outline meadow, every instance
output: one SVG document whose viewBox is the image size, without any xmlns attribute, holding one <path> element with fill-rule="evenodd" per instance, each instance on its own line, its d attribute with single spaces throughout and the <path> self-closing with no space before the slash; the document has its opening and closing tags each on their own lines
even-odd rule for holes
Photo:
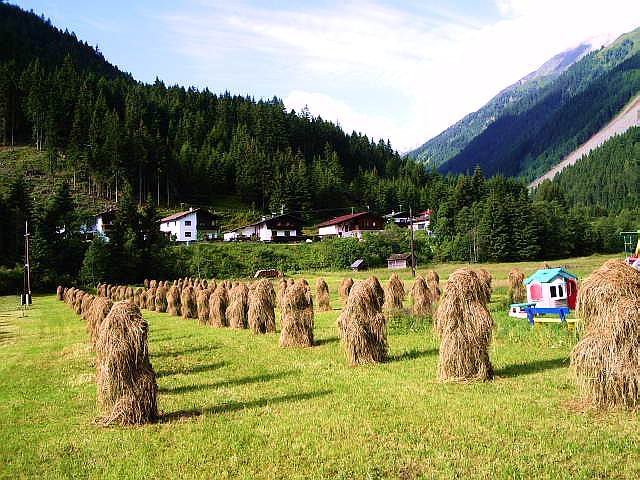
<svg viewBox="0 0 640 480">
<path fill-rule="evenodd" d="M 246 330 L 215 329 L 163 313 L 143 311 L 150 325 L 150 358 L 158 375 L 160 422 L 143 427 L 103 427 L 96 425 L 95 363 L 83 321 L 53 295 L 36 296 L 33 307 L 22 318 L 14 297 L 0 297 L 0 478 L 391 478 L 640 478 L 640 417 L 634 412 L 595 413 L 576 408 L 576 388 L 569 369 L 568 355 L 577 337 L 562 324 L 531 328 L 525 320 L 508 318 L 505 306 L 507 272 L 515 265 L 530 275 L 540 263 L 482 265 L 494 276 L 494 292 L 490 306 L 496 325 L 491 355 L 497 378 L 487 383 L 443 384 L 435 379 L 439 347 L 430 322 L 402 316 L 389 322 L 390 361 L 380 365 L 349 368 L 339 342 L 336 321 L 341 305 L 336 293 L 340 279 L 352 272 L 328 272 L 303 275 L 312 285 L 318 275 L 327 278 L 331 292 L 333 311 L 315 314 L 316 347 L 305 349 L 279 349 L 277 333 L 257 336 Z M 593 256 L 550 263 L 564 265 L 582 279 L 611 256 Z M 443 281 L 459 264 L 433 265 Z M 387 281 L 388 270 L 353 273 L 355 279 L 374 274 Z M 409 288 L 410 271 L 400 272 Z"/>
</svg>

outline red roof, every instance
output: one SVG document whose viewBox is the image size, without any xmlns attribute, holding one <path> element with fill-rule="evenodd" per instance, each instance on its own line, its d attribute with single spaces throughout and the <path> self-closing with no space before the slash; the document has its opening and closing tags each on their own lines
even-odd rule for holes
<svg viewBox="0 0 640 480">
<path fill-rule="evenodd" d="M 191 209 L 193 210 L 189 210 L 175 213 L 166 217 L 163 218 L 159 221 L 163 223 L 176 220 L 192 213 L 196 213 L 199 209 Z"/>
<path fill-rule="evenodd" d="M 344 223 L 351 220 L 370 214 L 370 212 L 367 211 L 339 216 L 329 220 L 323 222 L 317 225 L 317 227 L 324 227 Z"/>
</svg>

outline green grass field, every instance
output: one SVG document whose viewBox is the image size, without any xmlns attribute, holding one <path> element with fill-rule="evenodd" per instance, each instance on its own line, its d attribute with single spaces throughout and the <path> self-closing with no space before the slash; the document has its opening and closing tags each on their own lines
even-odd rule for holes
<svg viewBox="0 0 640 480">
<path fill-rule="evenodd" d="M 558 324 L 531 329 L 524 320 L 509 319 L 500 305 L 505 294 L 506 273 L 513 264 L 489 265 L 497 284 L 491 306 L 497 324 L 491 354 L 497 377 L 492 383 L 444 384 L 436 382 L 437 342 L 429 324 L 403 319 L 391 322 L 389 336 L 391 360 L 382 365 L 348 368 L 337 335 L 338 300 L 334 292 L 343 273 L 326 273 L 334 298 L 334 311 L 316 315 L 317 346 L 310 349 L 280 349 L 277 335 L 254 336 L 250 332 L 199 326 L 196 322 L 153 312 L 144 313 L 150 324 L 151 359 L 158 376 L 161 421 L 153 426 L 104 428 L 93 424 L 97 414 L 94 363 L 83 321 L 52 295 L 36 297 L 34 307 L 22 319 L 13 297 L 0 298 L 0 478 L 384 478 L 640 478 L 640 421 L 636 412 L 584 413 L 570 407 L 577 391 L 567 366 L 574 335 Z M 558 262 L 583 277 L 609 257 L 591 257 Z M 436 269 L 444 280 L 457 265 L 437 265 Z M 518 264 L 529 274 L 537 264 Z M 377 274 L 387 279 L 388 272 L 378 270 Z"/>
</svg>

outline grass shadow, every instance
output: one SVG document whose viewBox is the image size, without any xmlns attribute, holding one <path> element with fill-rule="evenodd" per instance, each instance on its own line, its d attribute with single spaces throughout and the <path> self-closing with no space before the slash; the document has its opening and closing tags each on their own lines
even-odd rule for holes
<svg viewBox="0 0 640 480">
<path fill-rule="evenodd" d="M 216 349 L 218 347 L 212 346 L 201 346 L 199 347 L 195 347 L 182 350 L 173 351 L 171 350 L 156 352 L 150 352 L 150 356 L 153 358 L 156 357 L 172 357 L 194 353 L 209 351 Z"/>
<path fill-rule="evenodd" d="M 194 335 L 189 335 L 174 337 L 165 335 L 165 336 L 154 337 L 150 337 L 150 341 L 153 342 L 158 342 L 175 341 L 179 340 L 192 339 L 197 337 Z"/>
<path fill-rule="evenodd" d="M 228 363 L 223 361 L 209 364 L 205 364 L 190 366 L 184 368 L 180 368 L 163 370 L 159 370 L 157 373 L 157 377 L 164 377 L 181 374 L 187 375 L 190 374 L 205 372 L 221 368 Z"/>
<path fill-rule="evenodd" d="M 314 346 L 320 346 L 322 345 L 335 343 L 339 342 L 339 338 L 337 337 L 329 337 L 331 338 L 318 339 L 314 341 Z"/>
<path fill-rule="evenodd" d="M 495 371 L 496 377 L 510 378 L 519 376 L 532 374 L 548 370 L 568 367 L 569 361 L 568 357 L 560 357 L 558 358 L 543 360 L 539 360 L 523 363 L 519 363 L 508 365 Z"/>
<path fill-rule="evenodd" d="M 400 354 L 393 355 L 389 357 L 389 362 L 397 362 L 411 360 L 436 355 L 439 353 L 437 347 L 432 349 L 424 350 L 412 350 L 406 351 Z"/>
<path fill-rule="evenodd" d="M 198 417 L 207 414 L 219 414 L 254 408 L 260 408 L 271 405 L 275 405 L 285 403 L 290 403 L 313 399 L 329 394 L 332 391 L 324 390 L 316 391 L 261 399 L 245 402 L 230 402 L 201 409 L 180 410 L 161 415 L 159 422 L 165 423 Z"/>
<path fill-rule="evenodd" d="M 295 371 L 285 371 L 287 372 L 270 373 L 259 375 L 244 377 L 216 382 L 203 384 L 187 385 L 169 388 L 160 388 L 157 390 L 161 393 L 170 394 L 177 394 L 226 387 L 238 386 L 255 383 L 265 382 L 282 378 L 292 375 Z"/>
</svg>

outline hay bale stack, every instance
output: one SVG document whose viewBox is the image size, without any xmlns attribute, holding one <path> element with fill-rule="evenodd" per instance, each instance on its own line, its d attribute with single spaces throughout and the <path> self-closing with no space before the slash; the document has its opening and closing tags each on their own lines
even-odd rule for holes
<svg viewBox="0 0 640 480">
<path fill-rule="evenodd" d="M 490 273 L 485 269 L 479 269 L 476 273 L 478 277 L 482 282 L 485 301 L 486 304 L 490 303 L 492 292 L 492 277 Z"/>
<path fill-rule="evenodd" d="M 584 335 L 571 352 L 571 367 L 575 374 L 582 401 L 589 406 L 600 409 L 615 408 L 638 408 L 640 404 L 640 273 L 621 260 L 609 260 L 583 282 L 578 295 L 577 315 L 583 320 Z"/>
<path fill-rule="evenodd" d="M 149 287 L 149 283 L 150 285 L 149 279 L 144 278 L 143 285 L 145 289 L 148 289 Z"/>
<path fill-rule="evenodd" d="M 69 305 L 71 301 L 71 297 L 74 289 L 73 287 L 66 289 L 64 293 L 64 302 Z"/>
<path fill-rule="evenodd" d="M 209 318 L 209 303 L 210 291 L 207 289 L 199 289 L 196 294 L 197 317 L 200 324 L 204 325 L 208 324 Z"/>
<path fill-rule="evenodd" d="M 85 320 L 87 319 L 87 315 L 91 306 L 91 305 L 95 298 L 92 294 L 91 294 L 86 293 L 83 297 L 81 301 L 80 316 Z"/>
<path fill-rule="evenodd" d="M 157 287 L 152 287 L 147 290 L 147 296 L 146 300 L 147 310 L 154 311 L 156 310 L 156 304 L 155 300 L 157 291 Z"/>
<path fill-rule="evenodd" d="M 132 301 L 134 296 L 134 291 L 132 287 L 128 286 L 127 286 L 125 290 L 125 299 L 128 300 Z"/>
<path fill-rule="evenodd" d="M 270 280 L 263 278 L 254 283 L 249 290 L 248 299 L 248 327 L 256 334 L 272 333 L 276 331 L 275 313 L 276 294 L 273 286 Z"/>
<path fill-rule="evenodd" d="M 93 302 L 87 315 L 87 329 L 93 348 L 95 349 L 99 328 L 103 321 L 111 310 L 113 303 L 111 300 L 105 297 L 97 297 Z"/>
<path fill-rule="evenodd" d="M 385 291 L 378 278 L 374 275 L 369 277 L 366 281 L 372 289 L 380 306 L 384 306 L 385 300 Z"/>
<path fill-rule="evenodd" d="M 143 295 L 144 291 L 143 287 L 138 287 L 134 292 L 133 303 L 140 308 L 143 308 L 141 296 Z"/>
<path fill-rule="evenodd" d="M 157 287 L 155 296 L 154 300 L 155 304 L 155 311 L 160 312 L 167 312 L 167 289 L 163 284 Z"/>
<path fill-rule="evenodd" d="M 344 278 L 341 282 L 339 289 L 339 295 L 342 302 L 346 304 L 350 291 L 353 286 L 354 283 L 352 278 Z"/>
<path fill-rule="evenodd" d="M 449 278 L 445 292 L 435 314 L 435 330 L 441 340 L 439 351 L 438 378 L 443 381 L 488 380 L 493 378 L 493 370 L 489 357 L 488 351 L 492 336 L 493 320 L 486 306 L 486 283 L 482 281 L 474 271 L 464 268 L 453 272 Z"/>
<path fill-rule="evenodd" d="M 100 422 L 106 425 L 114 424 L 127 425 L 155 422 L 158 417 L 156 376 L 149 359 L 147 338 L 148 326 L 139 309 L 129 301 L 115 303 L 100 325 L 96 345 L 98 398 L 103 414 Z"/>
<path fill-rule="evenodd" d="M 432 295 L 430 290 L 424 277 L 419 274 L 414 282 L 411 290 L 412 304 L 412 315 L 419 317 L 424 317 L 431 316 L 432 310 Z"/>
<path fill-rule="evenodd" d="M 382 311 L 382 303 L 372 281 L 367 280 L 356 282 L 349 295 L 347 303 L 337 320 L 340 333 L 341 341 L 349 363 L 352 366 L 371 363 L 377 363 L 385 361 L 388 356 L 387 331 L 386 319 Z"/>
<path fill-rule="evenodd" d="M 150 280 L 149 283 L 149 287 L 150 289 L 154 289 L 157 288 L 158 285 L 156 280 Z"/>
<path fill-rule="evenodd" d="M 226 315 L 226 311 L 228 304 L 228 295 L 225 283 L 221 283 L 217 287 L 211 294 L 209 298 L 209 325 L 220 328 L 228 326 Z"/>
<path fill-rule="evenodd" d="M 281 277 L 279 281 L 279 285 L 277 297 L 279 309 L 282 310 L 284 305 L 284 296 L 285 296 L 288 285 L 287 279 L 285 277 Z"/>
<path fill-rule="evenodd" d="M 64 300 L 64 288 L 60 285 L 59 285 L 56 290 L 56 296 L 57 300 L 62 301 Z"/>
<path fill-rule="evenodd" d="M 508 304 L 517 303 L 521 303 L 525 302 L 527 298 L 526 293 L 526 288 L 524 284 L 525 276 L 523 272 L 516 268 L 514 268 L 509 272 L 508 277 Z"/>
<path fill-rule="evenodd" d="M 198 314 L 197 310 L 197 306 L 194 287 L 188 285 L 183 288 L 181 294 L 180 300 L 181 308 L 181 315 L 183 319 L 196 319 Z"/>
<path fill-rule="evenodd" d="M 313 304 L 309 287 L 301 282 L 299 282 L 287 288 L 284 300 L 282 315 L 282 328 L 279 343 L 281 347 L 297 346 L 304 347 L 309 347 L 313 346 L 313 335 L 314 319 Z"/>
<path fill-rule="evenodd" d="M 229 326 L 229 327 L 238 329 L 247 328 L 248 300 L 248 288 L 244 283 L 239 283 L 230 290 L 229 297 L 228 306 L 225 313 Z"/>
<path fill-rule="evenodd" d="M 440 284 L 440 280 L 439 276 L 437 272 L 433 270 L 429 270 L 426 274 L 427 285 L 432 295 L 433 302 L 438 302 L 440 298 L 441 294 Z"/>
<path fill-rule="evenodd" d="M 389 313 L 395 313 L 401 311 L 403 308 L 403 303 L 405 296 L 405 289 L 402 281 L 395 272 L 390 277 L 385 293 L 383 309 Z"/>
<path fill-rule="evenodd" d="M 169 290 L 166 297 L 167 301 L 167 313 L 173 316 L 181 316 L 181 294 L 180 290 L 178 286 L 174 285 Z"/>
<path fill-rule="evenodd" d="M 85 295 L 85 294 L 86 293 L 81 290 L 77 290 L 75 296 L 73 304 L 73 309 L 76 314 L 81 315 L 82 311 L 82 302 Z"/>
<path fill-rule="evenodd" d="M 329 289 L 327 284 L 324 278 L 318 278 L 316 282 L 316 304 L 319 311 L 331 311 L 330 298 Z"/>
</svg>

